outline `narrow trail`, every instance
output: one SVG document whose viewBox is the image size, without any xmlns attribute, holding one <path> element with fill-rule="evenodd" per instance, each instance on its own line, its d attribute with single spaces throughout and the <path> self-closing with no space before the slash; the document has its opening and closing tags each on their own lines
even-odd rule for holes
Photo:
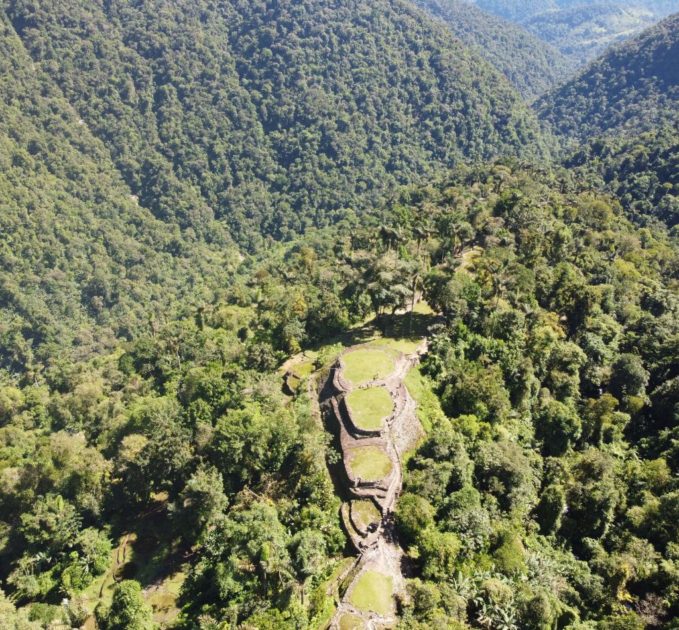
<svg viewBox="0 0 679 630">
<path fill-rule="evenodd" d="M 405 581 L 402 569 L 403 551 L 395 537 L 393 515 L 402 487 L 402 460 L 405 453 L 415 447 L 423 432 L 416 413 L 416 405 L 403 382 L 408 372 L 417 362 L 428 346 L 424 340 L 412 354 L 405 354 L 391 349 L 369 344 L 352 347 L 342 354 L 332 369 L 319 400 L 329 422 L 337 433 L 342 453 L 342 465 L 337 475 L 346 500 L 342 506 L 342 516 L 345 529 L 358 553 L 355 563 L 343 578 L 340 603 L 330 625 L 331 630 L 359 629 L 372 630 L 393 627 L 397 621 L 395 597 L 405 591 Z M 356 421 L 347 399 L 356 389 L 385 388 L 392 400 L 392 413 L 381 419 L 375 418 L 368 428 Z M 384 353 L 390 357 L 389 368 L 362 382 L 352 382 L 347 376 L 347 363 L 362 365 L 369 374 L 372 358 L 385 358 L 373 353 Z"/>
</svg>

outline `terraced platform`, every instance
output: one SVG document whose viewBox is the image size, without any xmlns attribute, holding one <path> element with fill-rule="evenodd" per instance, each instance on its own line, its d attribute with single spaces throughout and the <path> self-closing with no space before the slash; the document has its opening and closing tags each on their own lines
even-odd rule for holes
<svg viewBox="0 0 679 630">
<path fill-rule="evenodd" d="M 374 630 L 391 627 L 396 621 L 395 595 L 403 590 L 405 585 L 401 570 L 402 550 L 394 541 L 392 516 L 402 483 L 402 455 L 414 447 L 423 432 L 416 414 L 416 405 L 404 385 L 404 377 L 426 349 L 425 341 L 408 355 L 388 347 L 367 344 L 348 349 L 336 362 L 322 391 L 320 403 L 338 435 L 343 460 L 342 473 L 348 499 L 342 506 L 342 518 L 346 530 L 359 555 L 351 573 L 345 580 L 341 602 L 331 624 L 333 630 L 361 629 Z"/>
</svg>

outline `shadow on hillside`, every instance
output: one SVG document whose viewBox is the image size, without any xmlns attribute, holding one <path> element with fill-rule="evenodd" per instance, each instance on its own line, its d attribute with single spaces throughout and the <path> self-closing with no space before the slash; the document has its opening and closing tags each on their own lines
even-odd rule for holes
<svg viewBox="0 0 679 630">
<path fill-rule="evenodd" d="M 442 323 L 442 317 L 434 313 L 407 312 L 375 318 L 365 323 L 326 340 L 307 349 L 313 351 L 318 351 L 325 347 L 337 344 L 347 347 L 368 343 L 381 338 L 394 339 L 419 340 L 428 335 L 431 327 L 436 324 Z"/>
</svg>

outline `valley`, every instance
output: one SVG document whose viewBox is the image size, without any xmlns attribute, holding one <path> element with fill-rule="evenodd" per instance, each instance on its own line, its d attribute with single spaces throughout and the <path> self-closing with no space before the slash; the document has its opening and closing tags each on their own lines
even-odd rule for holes
<svg viewBox="0 0 679 630">
<path fill-rule="evenodd" d="M 0 629 L 38 630 L 678 630 L 679 597 L 679 15 L 676 0 L 609 2 L 462 0 L 3 0 L 0 4 Z"/>
</svg>

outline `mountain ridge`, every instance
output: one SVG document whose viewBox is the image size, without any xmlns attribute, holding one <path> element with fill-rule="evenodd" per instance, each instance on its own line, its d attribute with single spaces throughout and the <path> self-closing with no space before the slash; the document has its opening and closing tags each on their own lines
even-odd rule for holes
<svg viewBox="0 0 679 630">
<path fill-rule="evenodd" d="M 493 14 L 479 9 L 475 4 L 461 0 L 413 0 L 417 5 L 446 24 L 453 34 L 472 47 L 492 65 L 502 72 L 505 76 L 527 100 L 532 100 L 558 84 L 573 70 L 572 63 L 555 48 L 520 26 Z"/>
<path fill-rule="evenodd" d="M 556 90 L 538 100 L 534 106 L 539 116 L 559 135 L 572 138 L 585 139 L 593 135 L 617 132 L 632 133 L 669 123 L 673 124 L 677 119 L 677 104 L 679 100 L 679 64 L 675 63 L 679 55 L 679 14 L 667 18 L 634 39 L 614 47 L 578 75 Z"/>
<path fill-rule="evenodd" d="M 388 188 L 465 159 L 483 159 L 504 153 L 523 156 L 546 153 L 536 122 L 506 82 L 490 67 L 408 3 L 379 1 L 368 5 L 350 0 L 268 5 L 262 2 L 190 3 L 129 5 L 115 2 L 99 4 L 60 0 L 60 11 L 48 11 L 23 0 L 9 0 L 6 10 L 36 63 L 42 63 L 98 137 L 107 143 L 126 182 L 155 215 L 203 233 L 206 213 L 226 221 L 236 240 L 249 247 L 255 230 L 279 239 L 336 221 L 347 208 L 366 209 Z M 102 77 L 110 78 L 102 91 Z"/>
</svg>

